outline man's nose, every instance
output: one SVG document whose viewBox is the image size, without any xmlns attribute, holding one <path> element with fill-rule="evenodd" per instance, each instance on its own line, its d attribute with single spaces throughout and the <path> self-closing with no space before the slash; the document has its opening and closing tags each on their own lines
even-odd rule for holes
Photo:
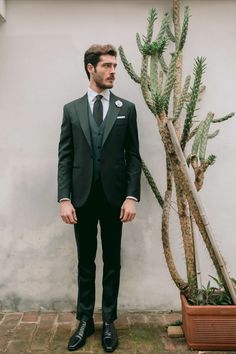
<svg viewBox="0 0 236 354">
<path fill-rule="evenodd" d="M 112 66 L 111 69 L 111 73 L 115 74 L 116 66 Z"/>
</svg>

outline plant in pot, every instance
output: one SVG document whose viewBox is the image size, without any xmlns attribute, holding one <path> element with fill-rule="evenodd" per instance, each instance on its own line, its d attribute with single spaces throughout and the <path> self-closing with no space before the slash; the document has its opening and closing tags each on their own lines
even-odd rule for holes
<svg viewBox="0 0 236 354">
<path fill-rule="evenodd" d="M 166 155 L 166 190 L 163 198 L 144 160 L 142 163 L 143 171 L 152 190 L 162 210 L 162 239 L 165 257 L 172 279 L 180 290 L 183 316 L 183 328 L 189 347 L 197 349 L 236 349 L 236 294 L 234 284 L 230 278 L 223 259 L 214 241 L 214 237 L 198 194 L 203 186 L 205 173 L 209 167 L 214 164 L 216 157 L 212 155 L 206 156 L 208 140 L 216 137 L 220 130 L 210 132 L 210 128 L 214 125 L 225 121 L 234 116 L 232 112 L 217 119 L 212 111 L 200 122 L 196 120 L 196 112 L 198 103 L 205 88 L 202 83 L 202 78 L 206 68 L 206 60 L 202 57 L 195 58 L 192 80 L 189 74 L 182 83 L 183 49 L 188 31 L 189 19 L 189 8 L 185 7 L 182 25 L 180 21 L 180 0 L 173 0 L 173 33 L 170 27 L 170 14 L 165 14 L 155 39 L 153 39 L 154 24 L 157 18 L 156 10 L 152 9 L 148 18 L 147 32 L 145 36 L 136 35 L 137 46 L 142 57 L 140 76 L 137 74 L 125 55 L 123 47 L 119 48 L 120 57 L 126 70 L 132 79 L 141 86 L 142 94 L 146 104 L 155 117 Z M 176 201 L 185 257 L 187 280 L 183 279 L 177 269 L 171 249 L 169 236 L 170 216 L 170 211 L 173 194 Z M 196 227 L 202 237 L 214 266 L 216 270 L 218 287 L 213 287 L 210 282 L 204 289 L 201 285 L 198 277 L 196 252 L 194 236 Z M 166 53 L 170 42 L 175 49 L 170 56 L 169 64 L 166 61 Z M 191 168 L 194 173 L 194 182 L 190 174 Z"/>
</svg>

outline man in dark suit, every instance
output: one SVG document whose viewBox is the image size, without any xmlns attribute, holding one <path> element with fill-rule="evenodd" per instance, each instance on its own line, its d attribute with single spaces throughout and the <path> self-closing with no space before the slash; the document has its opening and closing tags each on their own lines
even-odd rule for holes
<svg viewBox="0 0 236 354">
<path fill-rule="evenodd" d="M 97 245 L 97 225 L 100 224 L 103 256 L 103 280 L 102 313 L 103 319 L 102 344 L 105 352 L 113 352 L 118 344 L 117 334 L 113 323 L 117 316 L 117 303 L 120 275 L 120 256 L 122 224 L 133 220 L 136 214 L 136 203 L 140 197 L 140 185 L 141 165 L 135 107 L 133 103 L 116 96 L 109 90 L 113 87 L 117 63 L 116 59 L 117 53 L 114 47 L 110 45 L 93 45 L 85 52 L 84 59 L 85 70 L 89 79 L 89 87 L 87 92 L 84 96 L 65 105 L 59 145 L 58 182 L 58 201 L 60 201 L 61 215 L 64 222 L 68 224 L 74 224 L 78 255 L 78 286 L 77 319 L 81 322 L 69 341 L 68 350 L 76 350 L 84 345 L 87 337 L 91 335 L 94 331 L 93 313 L 95 300 L 95 260 Z"/>
</svg>

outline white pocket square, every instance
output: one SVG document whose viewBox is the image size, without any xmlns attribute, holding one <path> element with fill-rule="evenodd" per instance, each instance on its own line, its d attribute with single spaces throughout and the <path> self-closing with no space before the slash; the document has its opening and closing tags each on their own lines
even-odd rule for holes
<svg viewBox="0 0 236 354">
<path fill-rule="evenodd" d="M 117 119 L 125 119 L 127 117 L 125 116 L 117 116 Z"/>
</svg>

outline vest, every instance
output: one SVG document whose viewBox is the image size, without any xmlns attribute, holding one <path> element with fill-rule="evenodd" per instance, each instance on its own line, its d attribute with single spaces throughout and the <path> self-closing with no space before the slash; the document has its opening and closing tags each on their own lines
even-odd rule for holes
<svg viewBox="0 0 236 354">
<path fill-rule="evenodd" d="M 98 180 L 100 176 L 101 162 L 101 151 L 104 132 L 106 123 L 109 113 L 109 108 L 107 114 L 105 118 L 100 126 L 97 125 L 93 116 L 89 103 L 88 104 L 89 119 L 90 133 L 92 142 L 93 156 L 93 179 L 94 181 Z"/>
</svg>

